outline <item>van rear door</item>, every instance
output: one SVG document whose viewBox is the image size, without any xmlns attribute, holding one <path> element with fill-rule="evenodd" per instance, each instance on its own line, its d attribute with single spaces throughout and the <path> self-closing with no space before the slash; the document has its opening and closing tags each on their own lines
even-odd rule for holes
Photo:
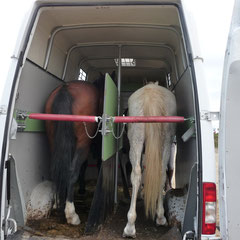
<svg viewBox="0 0 240 240">
<path fill-rule="evenodd" d="M 219 180 L 220 178 L 219 186 L 220 218 L 220 228 L 222 239 L 230 240 L 239 239 L 240 233 L 240 210 L 239 206 L 240 192 L 238 187 L 240 178 L 239 169 L 240 169 L 239 148 L 240 124 L 239 126 L 240 112 L 239 104 L 240 102 L 240 0 L 235 0 L 235 4 L 233 12 L 232 20 L 225 57 L 223 77 L 221 99 L 220 133 L 219 134 Z"/>
</svg>

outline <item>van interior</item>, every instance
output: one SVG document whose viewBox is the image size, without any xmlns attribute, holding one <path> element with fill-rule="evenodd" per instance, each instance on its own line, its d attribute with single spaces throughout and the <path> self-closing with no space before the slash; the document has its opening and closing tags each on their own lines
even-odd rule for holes
<svg viewBox="0 0 240 240">
<path fill-rule="evenodd" d="M 195 105 L 197 96 L 194 82 L 193 69 L 189 59 L 191 50 L 180 5 L 167 3 L 161 4 L 157 2 L 124 4 L 120 2 L 105 4 L 99 1 L 97 4 L 91 1 L 79 3 L 46 4 L 42 3 L 35 10 L 36 16 L 30 25 L 31 33 L 27 41 L 26 57 L 20 73 L 19 84 L 15 86 L 17 90 L 14 105 L 14 118 L 18 119 L 19 113 L 44 113 L 44 108 L 47 98 L 55 88 L 65 82 L 75 80 L 92 82 L 99 77 L 99 73 L 111 73 L 115 71 L 121 84 L 120 95 L 120 116 L 126 110 L 128 97 L 147 82 L 156 82 L 172 91 L 176 96 L 178 116 L 195 119 L 196 109 Z M 41 183 L 50 179 L 50 153 L 47 139 L 43 124 L 32 128 L 25 122 L 18 121 L 17 133 L 9 141 L 9 152 L 12 157 L 10 186 L 11 196 L 12 216 L 17 222 L 19 227 L 24 227 L 28 225 L 28 205 L 33 191 Z M 195 122 L 177 124 L 177 150 L 175 168 L 175 188 L 188 188 L 188 195 L 184 211 L 182 234 L 188 229 L 193 229 L 198 217 L 197 208 L 197 173 L 195 165 L 198 161 L 197 148 L 197 139 L 194 134 L 183 139 L 182 137 Z M 90 166 L 85 177 L 89 180 L 97 180 L 97 170 Z M 119 176 L 119 188 L 121 185 L 121 180 Z"/>
</svg>

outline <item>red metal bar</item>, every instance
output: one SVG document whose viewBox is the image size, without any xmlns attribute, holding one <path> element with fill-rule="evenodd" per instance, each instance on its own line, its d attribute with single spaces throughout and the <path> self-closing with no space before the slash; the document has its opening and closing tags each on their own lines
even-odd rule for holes
<svg viewBox="0 0 240 240">
<path fill-rule="evenodd" d="M 46 114 L 37 113 L 33 113 L 29 114 L 29 116 L 30 119 L 46 120 L 63 121 L 68 121 L 85 122 L 98 122 L 98 118 L 96 116 L 92 116 L 76 115 L 57 114 Z"/>
<path fill-rule="evenodd" d="M 135 122 L 141 123 L 154 122 L 171 123 L 175 123 L 184 122 L 184 117 L 176 116 L 117 116 L 115 117 L 114 118 L 114 122 L 117 123 L 137 123 Z"/>
<path fill-rule="evenodd" d="M 153 122 L 172 123 L 176 123 L 183 122 L 185 121 L 184 117 L 174 116 L 117 116 L 113 118 L 114 123 L 142 123 Z M 47 120 L 62 121 L 66 121 L 87 122 L 98 122 L 98 117 L 94 116 L 77 115 L 57 114 L 46 114 L 36 113 L 32 113 L 28 115 L 30 119 Z"/>
</svg>

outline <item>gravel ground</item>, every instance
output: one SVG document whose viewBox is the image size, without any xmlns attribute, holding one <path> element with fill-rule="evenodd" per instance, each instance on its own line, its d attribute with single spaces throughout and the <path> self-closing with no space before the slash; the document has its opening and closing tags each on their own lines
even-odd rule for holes
<svg viewBox="0 0 240 240">
<path fill-rule="evenodd" d="M 122 240 L 122 233 L 124 228 L 127 221 L 126 217 L 129 205 L 130 204 L 120 201 L 117 212 L 115 213 L 113 217 L 109 218 L 104 225 L 101 226 L 99 232 L 88 236 L 84 234 L 84 223 L 81 223 L 80 226 L 72 226 L 64 223 L 64 217 L 57 218 L 57 214 L 44 221 L 29 222 L 29 226 L 24 229 L 24 231 L 18 233 L 18 237 L 12 239 L 23 239 L 40 240 L 44 239 L 48 240 L 55 239 L 70 239 L 93 240 L 97 239 L 102 240 L 108 240 L 112 239 L 117 240 Z M 143 202 L 139 201 L 137 204 L 137 210 L 138 216 L 136 222 L 137 239 L 142 240 L 169 239 L 176 240 L 180 239 L 180 232 L 175 228 L 171 229 L 168 227 L 157 227 L 152 220 L 145 219 L 144 213 Z"/>
<path fill-rule="evenodd" d="M 122 233 L 127 221 L 127 213 L 129 208 L 130 202 L 123 197 L 123 192 L 120 190 L 119 197 L 119 202 L 116 213 L 101 226 L 99 232 L 92 235 L 85 235 L 84 232 L 85 225 L 90 207 L 94 188 L 90 187 L 90 192 L 88 188 L 87 194 L 83 197 L 77 197 L 75 204 L 77 213 L 80 214 L 81 224 L 77 226 L 73 226 L 66 223 L 65 217 L 63 211 L 56 210 L 52 212 L 51 216 L 47 219 L 35 221 L 29 221 L 26 227 L 20 231 L 12 239 L 18 240 L 23 239 L 40 240 L 47 239 L 45 240 L 58 239 L 70 239 L 93 240 L 98 239 L 103 240 L 108 240 L 112 239 L 117 240 L 122 240 Z M 178 229 L 174 228 L 170 229 L 169 227 L 157 227 L 151 219 L 146 219 L 144 212 L 143 200 L 139 200 L 137 203 L 137 218 L 136 223 L 137 239 L 140 240 L 170 239 L 175 240 L 181 239 Z"/>
<path fill-rule="evenodd" d="M 13 237 L 8 239 L 21 240 L 29 239 L 32 240 L 42 240 L 44 239 L 49 240 L 56 239 L 63 240 L 70 239 L 93 240 L 98 239 L 111 240 L 109 239 L 118 240 L 122 239 L 122 233 L 127 221 L 127 213 L 129 206 L 129 202 L 126 202 L 122 196 L 122 192 L 120 192 L 120 199 L 117 212 L 112 217 L 107 220 L 105 224 L 100 227 L 100 231 L 90 236 L 84 235 L 84 229 L 93 194 L 94 188 L 90 187 L 88 194 L 81 198 L 81 197 L 77 199 L 77 212 L 80 213 L 81 222 L 80 226 L 73 226 L 66 224 L 63 212 L 55 211 L 52 214 L 50 218 L 39 221 L 28 222 L 28 226 L 21 230 Z M 180 232 L 176 229 L 171 229 L 167 227 L 156 227 L 153 221 L 145 219 L 143 204 L 142 200 L 137 202 L 137 214 L 138 214 L 136 223 L 137 239 L 140 240 L 153 240 L 157 239 L 162 240 L 174 240 L 180 239 Z M 218 149 L 215 149 L 217 178 L 217 192 L 218 190 Z M 218 200 L 217 203 L 217 226 L 219 226 L 219 211 Z M 220 233 L 217 229 L 217 236 L 220 236 Z"/>
</svg>

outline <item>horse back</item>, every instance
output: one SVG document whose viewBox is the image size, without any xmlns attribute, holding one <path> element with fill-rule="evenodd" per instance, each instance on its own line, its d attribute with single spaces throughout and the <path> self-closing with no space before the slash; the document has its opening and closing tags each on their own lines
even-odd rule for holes
<svg viewBox="0 0 240 240">
<path fill-rule="evenodd" d="M 169 90 L 165 88 L 158 85 L 154 84 L 151 83 L 139 89 L 133 93 L 130 97 L 128 101 L 128 105 L 130 109 L 130 114 L 128 115 L 144 116 L 148 115 L 155 116 L 168 116 L 175 115 L 176 113 L 176 100 L 174 94 Z M 149 113 L 147 115 L 146 112 L 148 112 Z"/>
<path fill-rule="evenodd" d="M 45 107 L 45 112 L 48 113 L 52 113 L 52 105 L 55 98 L 58 93 L 63 86 L 65 86 L 70 94 L 72 98 L 73 102 L 72 107 L 72 114 L 87 115 L 94 115 L 98 111 L 99 95 L 98 89 L 92 84 L 87 82 L 79 81 L 74 81 L 67 83 L 58 87 L 52 91 L 52 92 L 47 100 Z"/>
<path fill-rule="evenodd" d="M 74 81 L 67 84 L 67 88 L 73 99 L 72 113 L 78 115 L 93 115 L 97 114 L 99 106 L 98 107 L 99 101 L 99 93 L 97 88 L 92 84 L 87 82 L 79 81 Z"/>
</svg>

